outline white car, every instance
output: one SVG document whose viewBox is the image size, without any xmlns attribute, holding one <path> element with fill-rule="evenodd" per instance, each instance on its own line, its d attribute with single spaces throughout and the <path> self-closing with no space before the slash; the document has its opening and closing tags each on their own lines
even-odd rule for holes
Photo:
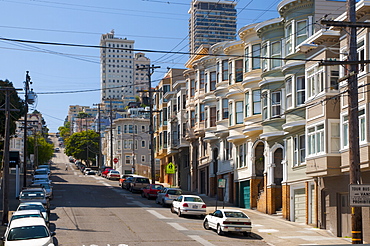
<svg viewBox="0 0 370 246">
<path fill-rule="evenodd" d="M 31 217 L 36 218 L 41 218 L 45 219 L 44 218 L 41 212 L 42 211 L 36 210 L 25 210 L 23 211 L 17 211 L 13 212 L 11 218 L 9 219 L 8 228 L 12 221 L 13 221 L 18 219 Z"/>
<path fill-rule="evenodd" d="M 202 199 L 198 196 L 194 195 L 182 195 L 172 201 L 171 212 L 175 213 L 176 212 L 180 218 L 183 215 L 192 215 L 205 216 L 206 214 L 206 205 Z"/>
<path fill-rule="evenodd" d="M 211 213 L 205 217 L 203 223 L 203 227 L 207 230 L 211 229 L 215 229 L 218 235 L 223 235 L 224 232 L 242 232 L 246 236 L 250 236 L 252 228 L 251 221 L 249 217 L 246 214 L 239 210 L 227 209 L 219 209 L 212 213 Z"/>
<path fill-rule="evenodd" d="M 54 246 L 53 239 L 55 232 L 50 232 L 43 218 L 23 218 L 12 221 L 6 231 L 3 238 L 4 246 Z"/>
<path fill-rule="evenodd" d="M 20 203 L 17 209 L 17 211 L 34 210 L 39 210 L 42 214 L 47 224 L 49 224 L 49 215 L 46 209 L 42 203 L 40 202 L 26 202 L 24 203 Z"/>
</svg>

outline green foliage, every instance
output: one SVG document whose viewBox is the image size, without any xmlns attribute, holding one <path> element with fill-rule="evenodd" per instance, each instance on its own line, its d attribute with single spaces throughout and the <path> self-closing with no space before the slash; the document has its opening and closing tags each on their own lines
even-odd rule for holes
<svg viewBox="0 0 370 246">
<path fill-rule="evenodd" d="M 11 109 L 19 109 L 19 111 L 11 111 L 10 124 L 10 135 L 14 135 L 16 127 L 15 121 L 19 120 L 25 113 L 25 109 L 23 100 L 19 97 L 16 90 L 14 89 L 13 93 L 11 93 L 10 100 Z M 14 88 L 12 83 L 10 81 L 6 80 L 4 81 L 0 80 L 0 88 L 10 88 L 8 87 Z M 0 105 L 5 105 L 5 94 L 4 92 L 0 92 Z M 0 136 L 5 136 L 5 124 L 3 123 L 4 124 L 0 124 Z M 0 122 L 5 122 L 5 115 L 4 111 L 0 113 Z"/>
<path fill-rule="evenodd" d="M 30 154 L 35 154 L 35 150 L 36 150 L 37 154 L 37 158 L 38 164 L 41 164 L 46 162 L 50 160 L 53 156 L 54 148 L 53 144 L 47 143 L 47 142 L 44 137 L 38 136 L 36 136 L 37 145 L 37 149 L 35 149 L 35 135 L 27 138 L 27 153 Z"/>
<path fill-rule="evenodd" d="M 64 125 L 65 126 L 60 126 L 58 129 L 59 132 L 61 137 L 66 140 L 70 135 L 70 122 L 67 121 Z"/>
<path fill-rule="evenodd" d="M 68 156 L 72 156 L 76 159 L 80 159 L 83 160 L 89 165 L 90 161 L 95 161 L 95 158 L 98 153 L 99 139 L 99 134 L 92 130 L 87 130 L 89 131 L 84 131 L 72 134 L 65 142 L 65 152 Z"/>
</svg>

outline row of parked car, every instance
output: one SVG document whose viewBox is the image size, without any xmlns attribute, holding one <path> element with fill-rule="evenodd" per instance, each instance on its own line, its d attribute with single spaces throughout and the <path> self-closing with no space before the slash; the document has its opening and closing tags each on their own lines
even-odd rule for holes
<svg viewBox="0 0 370 246">
<path fill-rule="evenodd" d="M 161 184 L 151 184 L 149 178 L 131 174 L 125 174 L 119 180 L 119 185 L 122 189 L 126 189 L 132 192 L 140 192 L 143 198 L 154 199 L 157 204 L 160 204 L 164 207 L 170 207 L 170 211 L 177 214 L 180 217 L 190 215 L 195 215 L 204 219 L 202 224 L 205 230 L 215 229 L 218 235 L 222 235 L 226 232 L 240 232 L 246 236 L 250 236 L 252 227 L 250 218 L 242 211 L 234 209 L 220 209 L 208 214 L 206 212 L 207 207 L 202 198 L 196 195 L 187 195 L 183 194 L 182 190 L 178 188 L 173 188 L 165 187 Z"/>
<path fill-rule="evenodd" d="M 52 184 L 50 177 L 51 173 L 50 164 L 40 165 L 33 173 L 32 182 L 27 188 L 22 189 L 19 195 L 19 204 L 17 209 L 10 218 L 4 235 L 2 238 L 4 246 L 23 245 L 31 245 L 54 246 L 54 241 L 53 237 L 56 233 L 49 230 L 50 218 L 49 220 L 50 212 L 50 201 L 53 197 Z"/>
</svg>

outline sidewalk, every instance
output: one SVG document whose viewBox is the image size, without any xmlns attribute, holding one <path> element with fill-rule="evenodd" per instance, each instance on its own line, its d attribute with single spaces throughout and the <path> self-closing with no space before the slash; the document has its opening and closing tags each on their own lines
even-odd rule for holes
<svg viewBox="0 0 370 246">
<path fill-rule="evenodd" d="M 252 224 L 252 237 L 259 238 L 263 241 L 272 246 L 286 246 L 309 245 L 351 245 L 351 238 L 340 238 L 331 234 L 326 230 L 315 228 L 312 227 L 303 223 L 298 223 L 285 220 L 282 216 L 276 215 L 268 215 L 252 209 L 244 209 L 227 202 L 217 201 L 217 205 L 218 209 L 225 208 L 242 210 L 251 218 Z M 184 191 L 184 194 L 190 194 L 199 195 L 207 205 L 207 212 L 214 212 L 216 205 L 216 199 L 202 194 L 197 194 L 193 192 Z"/>
</svg>

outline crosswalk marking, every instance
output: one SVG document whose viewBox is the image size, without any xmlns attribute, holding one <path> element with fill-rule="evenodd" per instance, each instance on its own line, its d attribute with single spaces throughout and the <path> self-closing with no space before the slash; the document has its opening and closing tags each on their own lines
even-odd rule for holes
<svg viewBox="0 0 370 246">
<path fill-rule="evenodd" d="M 182 226 L 177 223 L 172 223 L 168 222 L 167 224 L 171 225 L 171 226 L 180 231 L 184 231 L 188 230 L 188 229 Z"/>
<path fill-rule="evenodd" d="M 145 210 L 147 211 L 153 215 L 160 219 L 169 219 L 169 218 L 162 215 L 157 212 L 158 211 L 152 210 Z"/>
<path fill-rule="evenodd" d="M 205 246 L 213 246 L 215 245 L 211 243 L 197 235 L 188 235 L 189 237 Z"/>
</svg>

